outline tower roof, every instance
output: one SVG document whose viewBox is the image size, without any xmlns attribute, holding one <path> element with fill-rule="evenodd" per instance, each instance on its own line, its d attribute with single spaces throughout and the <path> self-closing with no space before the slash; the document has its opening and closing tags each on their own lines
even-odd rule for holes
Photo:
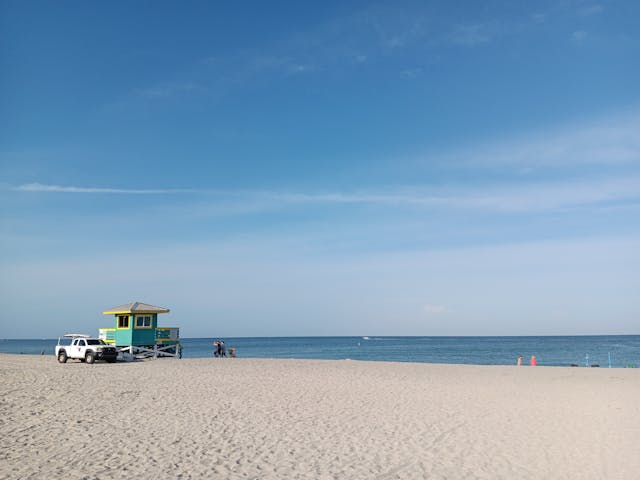
<svg viewBox="0 0 640 480">
<path fill-rule="evenodd" d="M 138 313 L 168 313 L 170 310 L 166 308 L 151 305 L 139 302 L 133 302 L 127 304 L 114 307 L 103 312 L 103 314 L 115 314 Z"/>
</svg>

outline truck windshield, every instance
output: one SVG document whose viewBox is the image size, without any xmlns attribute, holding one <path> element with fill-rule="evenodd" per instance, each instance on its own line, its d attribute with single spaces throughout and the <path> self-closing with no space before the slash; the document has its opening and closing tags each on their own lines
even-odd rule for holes
<svg viewBox="0 0 640 480">
<path fill-rule="evenodd" d="M 87 344 L 90 345 L 106 345 L 106 344 L 103 340 L 95 339 L 87 339 Z"/>
</svg>

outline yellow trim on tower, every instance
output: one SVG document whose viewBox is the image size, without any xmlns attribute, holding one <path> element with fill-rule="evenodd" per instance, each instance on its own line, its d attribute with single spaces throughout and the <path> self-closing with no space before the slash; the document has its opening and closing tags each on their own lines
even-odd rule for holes
<svg viewBox="0 0 640 480">
<path fill-rule="evenodd" d="M 102 313 L 106 315 L 113 314 L 117 314 L 115 315 L 122 314 L 151 314 L 156 313 L 160 314 L 165 313 L 169 313 L 164 311 L 150 310 L 137 310 L 133 311 L 131 310 L 121 311 L 117 311 L 113 310 L 115 311 L 105 311 Z"/>
</svg>

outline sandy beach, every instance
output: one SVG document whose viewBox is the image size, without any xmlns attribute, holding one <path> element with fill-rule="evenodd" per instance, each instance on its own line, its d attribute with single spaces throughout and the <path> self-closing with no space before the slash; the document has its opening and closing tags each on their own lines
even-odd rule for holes
<svg viewBox="0 0 640 480">
<path fill-rule="evenodd" d="M 469 479 L 636 479 L 640 471 L 640 369 L 478 366 L 342 361 L 239 359 L 163 359 L 129 363 L 87 365 L 73 361 L 59 365 L 53 356 L 0 355 L 2 394 L 0 400 L 0 479 L 64 478 L 69 479 L 163 478 L 280 479 Z"/>
</svg>

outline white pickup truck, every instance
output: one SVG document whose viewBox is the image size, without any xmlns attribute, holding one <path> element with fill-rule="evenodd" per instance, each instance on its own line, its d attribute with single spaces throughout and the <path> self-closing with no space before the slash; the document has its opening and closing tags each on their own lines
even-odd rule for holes
<svg viewBox="0 0 640 480">
<path fill-rule="evenodd" d="M 79 334 L 67 334 L 58 339 L 58 343 L 55 349 L 55 353 L 59 363 L 65 363 L 70 358 L 79 360 L 91 364 L 98 360 L 105 360 L 110 363 L 116 362 L 117 352 L 116 347 L 110 346 L 101 339 L 91 338 L 87 335 Z M 61 339 L 70 339 L 65 342 Z"/>
</svg>

